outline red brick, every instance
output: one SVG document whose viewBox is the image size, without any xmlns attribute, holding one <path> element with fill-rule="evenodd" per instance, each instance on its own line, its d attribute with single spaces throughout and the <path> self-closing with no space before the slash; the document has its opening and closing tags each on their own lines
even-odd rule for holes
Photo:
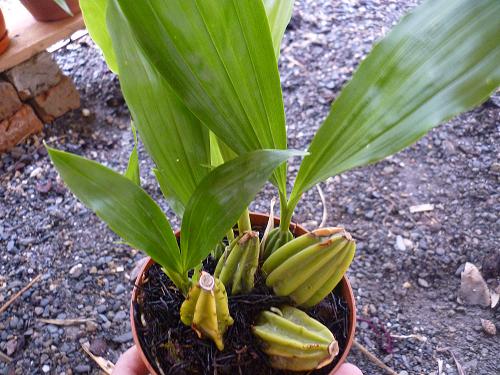
<svg viewBox="0 0 500 375">
<path fill-rule="evenodd" d="M 9 118 L 1 122 L 0 123 L 0 153 L 5 152 L 17 144 L 30 135 L 41 131 L 43 126 L 41 122 L 36 115 L 33 110 L 29 105 L 22 105 L 21 109 Z"/>
<path fill-rule="evenodd" d="M 0 121 L 8 118 L 20 109 L 22 104 L 20 100 L 14 87 L 9 83 L 5 81 L 0 81 Z"/>
<path fill-rule="evenodd" d="M 49 123 L 69 111 L 80 107 L 80 98 L 79 94 L 70 78 L 64 76 L 60 82 L 60 83 L 41 94 L 36 96 L 31 102 L 38 115 L 44 122 Z"/>
</svg>

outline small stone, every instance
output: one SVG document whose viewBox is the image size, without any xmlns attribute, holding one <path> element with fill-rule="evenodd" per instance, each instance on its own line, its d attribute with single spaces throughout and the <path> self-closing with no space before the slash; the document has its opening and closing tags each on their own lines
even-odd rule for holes
<svg viewBox="0 0 500 375">
<path fill-rule="evenodd" d="M 90 352 L 97 356 L 101 356 L 101 357 L 105 356 L 107 349 L 107 345 L 106 341 L 102 338 L 95 338 L 90 344 L 89 348 Z"/>
<path fill-rule="evenodd" d="M 395 245 L 396 250 L 402 251 L 406 251 L 406 246 L 404 240 L 402 236 L 398 235 L 397 237 L 396 235 L 396 241 L 394 247 Z"/>
<path fill-rule="evenodd" d="M 50 366 L 48 365 L 43 365 L 42 367 L 42 371 L 45 373 L 49 373 L 50 369 Z"/>
<path fill-rule="evenodd" d="M 121 335 L 113 337 L 112 340 L 114 342 L 120 344 L 122 344 L 130 342 L 132 339 L 132 333 L 130 332 L 128 332 Z"/>
<path fill-rule="evenodd" d="M 89 271 L 89 274 L 97 274 L 98 271 L 96 266 L 92 266 Z"/>
<path fill-rule="evenodd" d="M 75 367 L 74 370 L 77 373 L 86 373 L 90 372 L 91 369 L 89 365 L 79 365 Z"/>
<path fill-rule="evenodd" d="M 118 284 L 115 289 L 114 293 L 117 294 L 121 294 L 126 291 L 126 289 L 122 284 Z"/>
<path fill-rule="evenodd" d="M 44 310 L 44 308 L 40 307 L 35 307 L 35 309 L 34 310 L 36 315 L 38 315 L 38 316 L 43 314 Z"/>
<path fill-rule="evenodd" d="M 423 287 L 425 288 L 429 288 L 430 286 L 430 285 L 426 280 L 422 278 L 418 278 L 418 284 Z"/>
<path fill-rule="evenodd" d="M 404 289 L 408 289 L 411 288 L 412 284 L 409 282 L 407 281 L 403 283 L 403 287 Z"/>
<path fill-rule="evenodd" d="M 493 336 L 496 335 L 496 327 L 494 323 L 492 321 L 484 319 L 481 319 L 481 324 L 484 331 L 486 333 Z"/>
<path fill-rule="evenodd" d="M 69 272 L 70 277 L 74 278 L 75 279 L 79 278 L 82 275 L 83 271 L 83 265 L 80 263 L 71 268 Z"/>
<path fill-rule="evenodd" d="M 83 108 L 81 112 L 82 112 L 82 116 L 85 117 L 89 117 L 91 113 L 89 109 L 85 108 Z"/>
<path fill-rule="evenodd" d="M 127 313 L 125 311 L 121 310 L 122 311 L 117 312 L 113 318 L 113 321 L 116 322 L 120 322 L 126 320 L 127 316 Z"/>
<path fill-rule="evenodd" d="M 367 211 L 364 215 L 365 217 L 366 218 L 370 220 L 373 219 L 374 215 L 375 217 L 375 212 L 372 210 Z"/>
<path fill-rule="evenodd" d="M 92 333 L 96 332 L 98 328 L 98 324 L 92 321 L 87 321 L 86 324 L 86 331 L 90 333 Z"/>
<path fill-rule="evenodd" d="M 30 178 L 36 178 L 40 177 L 43 171 L 41 167 L 38 167 L 34 169 L 30 174 Z"/>
<path fill-rule="evenodd" d="M 9 340 L 6 345 L 6 351 L 8 356 L 10 356 L 14 354 L 17 349 L 18 343 L 16 338 Z"/>
</svg>

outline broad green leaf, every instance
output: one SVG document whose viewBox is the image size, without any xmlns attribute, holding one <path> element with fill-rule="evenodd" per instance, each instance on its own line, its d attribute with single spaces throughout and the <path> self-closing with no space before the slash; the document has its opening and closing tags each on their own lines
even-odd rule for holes
<svg viewBox="0 0 500 375">
<path fill-rule="evenodd" d="M 177 0 L 161 1 L 113 0 L 118 2 L 140 45 L 151 62 L 189 109 L 212 131 L 238 154 L 260 149 L 286 149 L 286 135 L 284 110 L 279 75 L 268 23 L 264 7 L 261 1 L 220 0 L 216 2 L 203 0 Z M 276 176 L 279 188 L 284 191 L 286 187 L 286 167 L 282 166 Z"/>
<path fill-rule="evenodd" d="M 373 50 L 361 64 L 350 83 L 345 87 L 333 105 L 329 115 L 315 136 L 309 149 L 310 155 L 303 160 L 290 200 L 295 202 L 302 192 L 324 179 L 355 167 L 372 163 L 396 152 L 413 143 L 432 128 L 460 113 L 467 110 L 484 101 L 500 83 L 500 0 L 435 0 L 425 2 L 406 17 Z"/>
<path fill-rule="evenodd" d="M 243 155 L 221 165 L 215 169 L 203 179 L 190 200 L 185 211 L 181 227 L 181 253 L 184 270 L 188 270 L 194 267 L 204 259 L 233 225 L 272 173 L 274 169 L 294 155 L 304 155 L 299 151 L 269 150 L 258 150 Z"/>
<path fill-rule="evenodd" d="M 272 39 L 276 57 L 277 59 L 279 56 L 281 43 L 284 33 L 293 13 L 294 0 L 263 0 L 269 24 L 271 31 Z"/>
<path fill-rule="evenodd" d="M 106 26 L 106 13 L 108 2 L 110 0 L 80 0 L 79 2 L 85 25 L 93 41 L 98 45 L 102 52 L 105 60 L 110 70 L 115 73 L 118 73 L 118 66 L 116 60 L 115 53 L 113 49 L 112 42 Z"/>
<path fill-rule="evenodd" d="M 144 190 L 124 176 L 93 161 L 68 153 L 47 147 L 51 159 L 57 170 L 68 187 L 85 205 L 93 211 L 117 234 L 132 246 L 142 250 L 168 271 L 175 273 L 181 269 L 180 254 L 179 248 L 171 227 L 164 214 L 159 207 Z"/>
<path fill-rule="evenodd" d="M 209 171 L 207 167 L 210 163 L 210 154 L 208 130 L 184 105 L 173 92 L 166 81 L 143 55 L 135 40 L 127 23 L 116 4 L 111 1 L 108 7 L 108 27 L 115 49 L 120 73 L 119 77 L 122 90 L 143 144 L 155 163 L 159 172 L 156 174 L 162 191 L 173 209 L 180 215 L 197 185 Z"/>
<path fill-rule="evenodd" d="M 134 124 L 131 121 L 131 127 L 133 134 L 134 142 L 134 146 L 132 151 L 129 157 L 127 168 L 124 174 L 124 176 L 128 178 L 135 183 L 140 186 L 140 173 L 138 155 L 138 143 L 136 131 Z"/>
</svg>

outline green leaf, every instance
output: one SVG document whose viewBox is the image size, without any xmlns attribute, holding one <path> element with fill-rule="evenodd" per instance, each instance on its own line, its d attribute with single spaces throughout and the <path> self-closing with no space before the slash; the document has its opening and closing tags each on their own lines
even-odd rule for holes
<svg viewBox="0 0 500 375">
<path fill-rule="evenodd" d="M 304 155 L 299 151 L 267 150 L 258 150 L 240 156 L 218 167 L 205 177 L 195 191 L 186 208 L 181 227 L 181 253 L 184 270 L 188 270 L 194 267 L 203 260 L 224 236 L 233 225 L 272 173 L 274 169 L 294 155 Z"/>
<path fill-rule="evenodd" d="M 85 25 L 92 39 L 99 47 L 103 53 L 106 62 L 110 70 L 115 73 L 118 73 L 118 67 L 110 36 L 106 26 L 106 13 L 108 2 L 110 0 L 80 0 L 79 2 Z"/>
<path fill-rule="evenodd" d="M 73 16 L 73 14 L 71 10 L 67 4 L 65 0 L 53 0 L 56 5 L 57 5 L 68 14 L 68 15 Z"/>
<path fill-rule="evenodd" d="M 293 12 L 294 0 L 263 0 L 271 32 L 276 58 L 278 58 L 280 53 L 280 48 L 282 39 L 287 26 L 291 18 Z"/>
<path fill-rule="evenodd" d="M 238 154 L 260 149 L 286 149 L 285 117 L 278 69 L 264 7 L 261 1 L 220 0 L 216 2 L 203 0 L 138 1 L 134 0 L 117 0 L 144 53 L 188 108 L 223 141 Z M 286 190 L 286 167 L 282 166 L 276 176 L 280 190 Z"/>
<path fill-rule="evenodd" d="M 210 154 L 208 130 L 186 107 L 174 93 L 166 81 L 156 70 L 143 55 L 134 38 L 121 12 L 115 3 L 111 1 L 108 7 L 108 26 L 115 48 L 120 73 L 119 77 L 122 90 L 144 146 L 156 165 L 159 171 L 156 175 L 162 191 L 172 208 L 180 215 L 199 182 L 210 171 L 206 166 L 210 164 Z M 143 5 L 147 2 L 138 2 Z"/>
<path fill-rule="evenodd" d="M 351 81 L 343 90 L 333 105 L 330 114 L 315 136 L 309 149 L 310 154 L 302 163 L 290 200 L 295 202 L 304 191 L 326 178 L 350 169 L 377 161 L 400 150 L 416 141 L 432 128 L 460 113 L 467 110 L 484 101 L 500 83 L 500 0 L 435 0 L 426 2 L 405 18 L 379 43 L 362 63 Z"/>
<path fill-rule="evenodd" d="M 179 248 L 171 227 L 162 211 L 149 195 L 136 184 L 120 174 L 93 161 L 68 153 L 47 147 L 52 162 L 69 188 L 82 202 L 99 216 L 117 234 L 132 246 L 142 250 L 168 271 L 178 274 L 181 267 Z"/>
<path fill-rule="evenodd" d="M 124 174 L 124 176 L 128 178 L 135 183 L 140 186 L 140 173 L 138 155 L 137 145 L 138 143 L 136 131 L 134 124 L 131 121 L 131 128 L 133 133 L 134 141 L 134 146 L 132 151 L 129 157 L 127 168 Z"/>
</svg>

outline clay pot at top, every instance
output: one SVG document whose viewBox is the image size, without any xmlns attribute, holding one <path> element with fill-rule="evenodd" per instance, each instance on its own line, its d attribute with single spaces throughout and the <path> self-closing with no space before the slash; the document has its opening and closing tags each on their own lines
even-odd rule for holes
<svg viewBox="0 0 500 375">
<path fill-rule="evenodd" d="M 57 21 L 71 16 L 65 12 L 62 8 L 58 6 L 54 0 L 20 0 L 23 5 L 32 15 L 37 21 L 48 22 L 53 21 Z M 81 12 L 78 0 L 65 0 L 70 9 L 73 15 L 77 14 Z"/>
<path fill-rule="evenodd" d="M 0 10 L 0 54 L 1 54 L 6 50 L 9 45 L 9 39 L 4 18 L 1 9 Z"/>
<path fill-rule="evenodd" d="M 345 275 L 340 282 L 340 292 L 341 296 L 347 303 L 349 310 L 348 335 L 345 349 L 337 364 L 329 374 L 333 375 L 345 361 L 349 353 L 354 341 L 356 318 L 356 313 L 355 300 L 351 286 L 347 277 Z M 155 263 L 150 257 L 149 260 L 145 263 L 137 277 L 134 289 L 132 293 L 130 311 L 130 318 L 131 326 L 134 342 L 144 363 L 152 375 L 158 375 L 142 350 L 141 343 L 138 337 L 139 331 L 136 325 L 134 318 L 135 313 L 134 306 L 137 302 L 139 290 L 144 282 L 146 271 Z M 250 213 L 252 226 L 265 228 L 269 218 L 267 214 Z M 306 229 L 299 225 L 291 223 L 290 230 L 296 237 L 301 235 L 307 233 Z M 275 226 L 279 226 L 279 219 L 275 217 Z M 177 232 L 175 237 L 179 238 L 180 232 Z"/>
</svg>

